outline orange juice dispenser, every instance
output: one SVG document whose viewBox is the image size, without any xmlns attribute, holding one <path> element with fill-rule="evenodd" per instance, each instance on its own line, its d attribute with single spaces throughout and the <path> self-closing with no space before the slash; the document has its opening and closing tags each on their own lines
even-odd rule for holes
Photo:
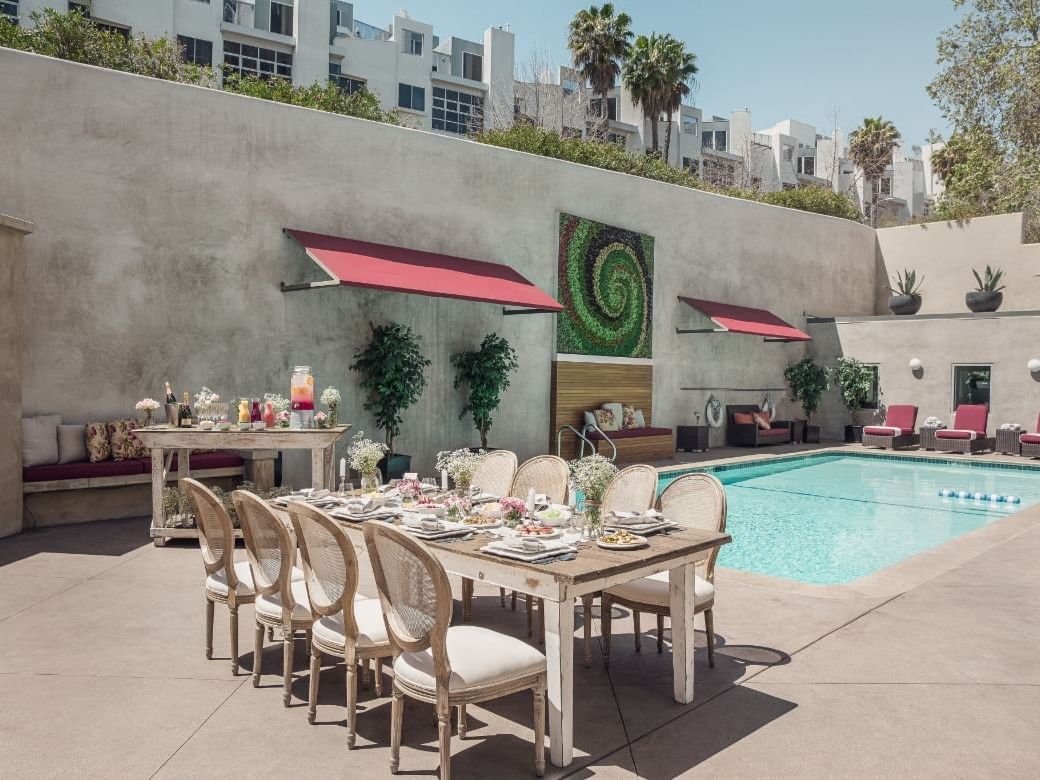
<svg viewBox="0 0 1040 780">
<path fill-rule="evenodd" d="M 296 366 L 291 377 L 290 402 L 291 406 L 290 421 L 290 427 L 310 429 L 314 427 L 314 379 L 309 366 Z"/>
</svg>

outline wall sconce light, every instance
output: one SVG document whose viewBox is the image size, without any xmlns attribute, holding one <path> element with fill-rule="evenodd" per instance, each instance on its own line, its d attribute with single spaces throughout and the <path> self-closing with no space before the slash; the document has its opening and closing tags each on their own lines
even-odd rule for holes
<svg viewBox="0 0 1040 780">
<path fill-rule="evenodd" d="M 923 364 L 921 360 L 917 358 L 912 358 L 909 362 L 909 366 L 910 370 L 914 372 L 918 372 L 922 370 Z M 1038 369 L 1040 369 L 1040 362 L 1038 362 Z"/>
<path fill-rule="evenodd" d="M 1040 359 L 1034 358 L 1027 362 L 1027 367 L 1031 374 L 1036 374 L 1040 373 Z"/>
</svg>

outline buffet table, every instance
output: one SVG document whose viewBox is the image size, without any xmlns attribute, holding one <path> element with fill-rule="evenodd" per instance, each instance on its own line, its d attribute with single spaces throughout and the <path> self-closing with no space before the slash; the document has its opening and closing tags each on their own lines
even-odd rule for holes
<svg viewBox="0 0 1040 780">
<path fill-rule="evenodd" d="M 173 454 L 177 454 L 177 482 L 190 476 L 190 451 L 213 449 L 236 450 L 251 454 L 267 451 L 298 449 L 311 451 L 311 486 L 320 489 L 325 487 L 332 474 L 334 445 L 351 426 L 347 425 L 321 429 L 274 428 L 242 431 L 193 428 L 175 428 L 165 424 L 135 429 L 135 435 L 151 453 L 152 483 L 152 518 L 150 534 L 156 546 L 163 546 L 168 538 L 198 538 L 198 528 L 166 528 L 161 495 L 171 466 Z"/>
</svg>

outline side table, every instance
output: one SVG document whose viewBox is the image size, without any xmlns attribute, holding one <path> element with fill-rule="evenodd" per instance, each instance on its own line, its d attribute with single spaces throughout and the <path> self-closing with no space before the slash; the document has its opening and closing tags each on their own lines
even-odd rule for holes
<svg viewBox="0 0 1040 780">
<path fill-rule="evenodd" d="M 997 429 L 996 434 L 996 448 L 997 452 L 1007 455 L 1021 455 L 1021 447 L 1019 437 L 1022 431 L 1014 429 Z"/>
<path fill-rule="evenodd" d="M 936 431 L 940 429 L 936 427 L 923 427 L 920 428 L 920 449 L 927 450 L 934 450 L 937 448 L 936 439 Z"/>
<path fill-rule="evenodd" d="M 791 443 L 803 443 L 806 439 L 807 420 L 802 420 L 778 420 L 774 421 L 774 425 L 787 425 L 791 432 Z"/>
<path fill-rule="evenodd" d="M 693 426 L 678 426 L 676 432 L 676 446 L 677 450 L 705 452 L 709 449 L 709 426 L 705 425 L 695 425 Z"/>
</svg>

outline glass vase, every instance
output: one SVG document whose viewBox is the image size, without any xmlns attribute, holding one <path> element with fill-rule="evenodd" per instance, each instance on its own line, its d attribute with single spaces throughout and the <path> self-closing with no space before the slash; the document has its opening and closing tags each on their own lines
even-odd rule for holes
<svg viewBox="0 0 1040 780">
<path fill-rule="evenodd" d="M 373 472 L 363 473 L 361 477 L 361 492 L 364 494 L 378 492 L 380 485 L 380 476 L 378 470 Z"/>
<path fill-rule="evenodd" d="M 601 506 L 599 501 L 594 501 L 586 498 L 584 504 L 584 508 L 583 512 L 585 520 L 584 527 L 584 537 L 590 540 L 596 540 L 600 538 L 602 534 L 602 527 Z"/>
<path fill-rule="evenodd" d="M 455 491 L 457 496 L 464 499 L 468 499 L 470 497 L 471 483 L 471 479 L 459 477 L 455 479 Z"/>
</svg>

